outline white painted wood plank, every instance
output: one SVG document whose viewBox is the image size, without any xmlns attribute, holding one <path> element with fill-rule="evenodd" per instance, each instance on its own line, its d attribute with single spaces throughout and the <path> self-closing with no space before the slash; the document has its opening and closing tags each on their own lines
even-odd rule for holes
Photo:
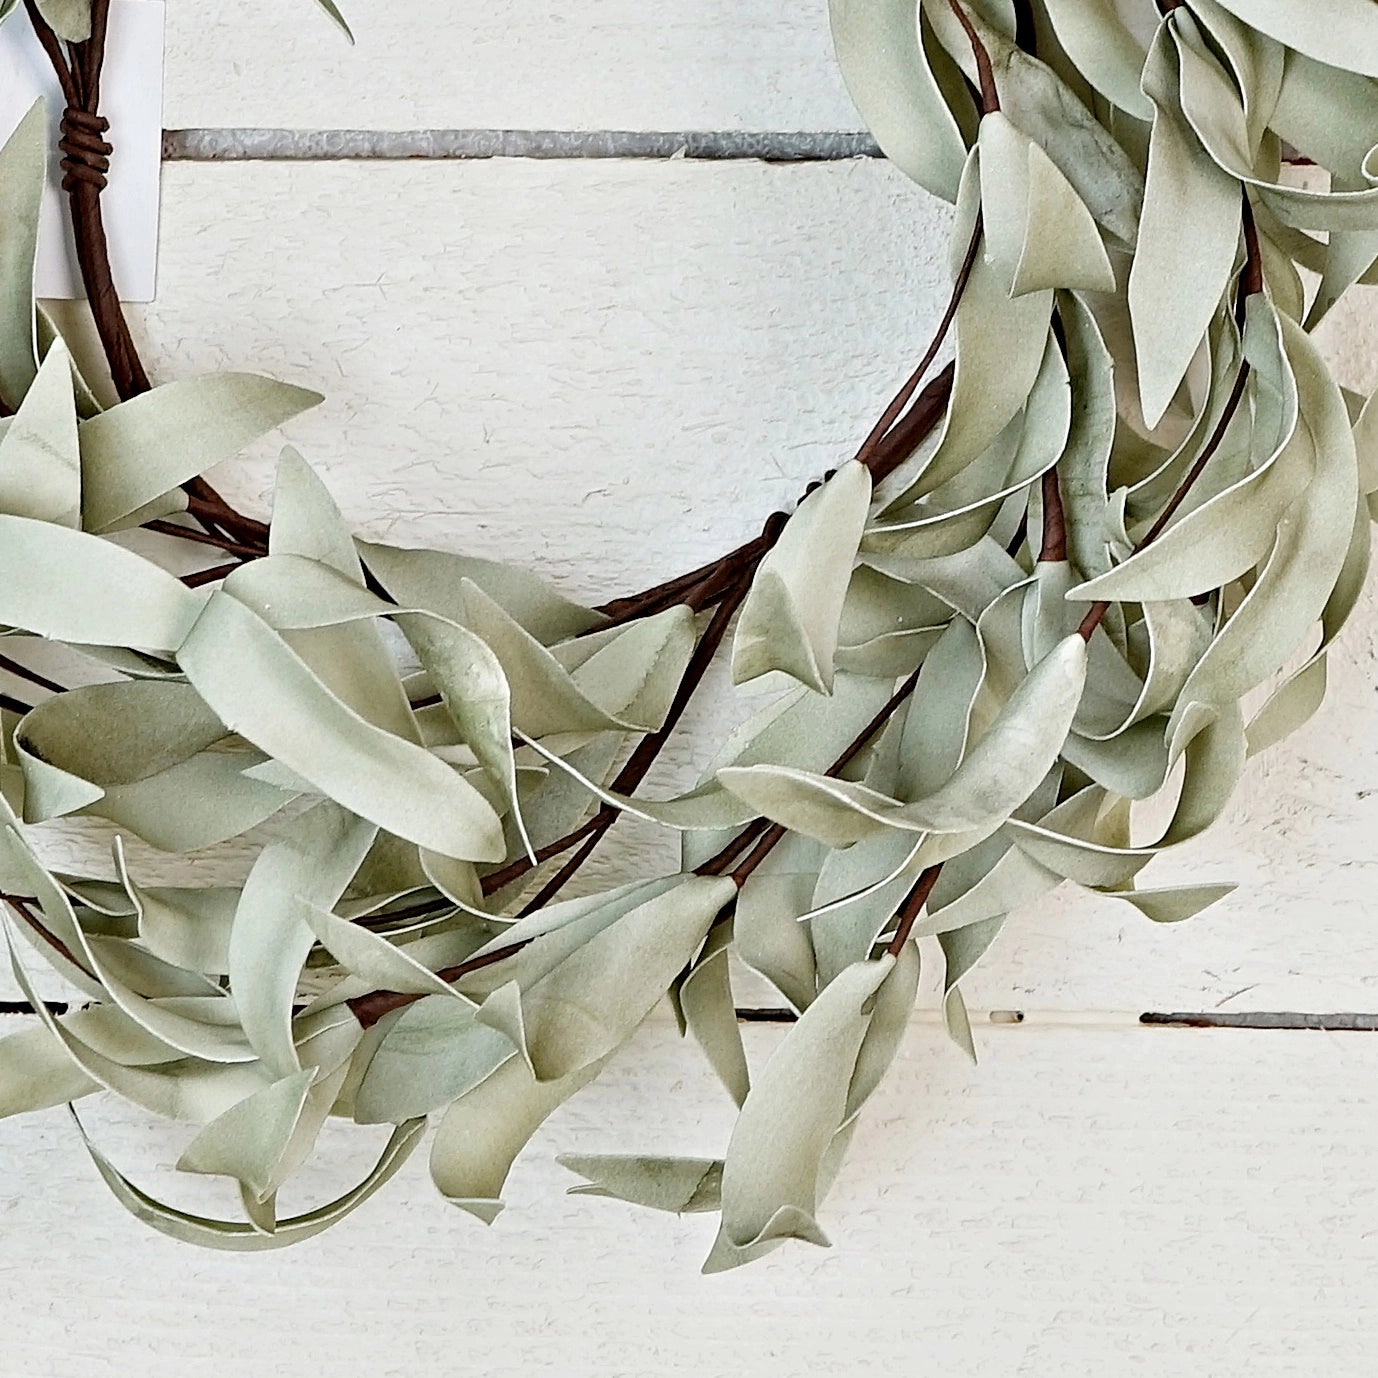
<svg viewBox="0 0 1378 1378">
<path fill-rule="evenodd" d="M 882 163 L 801 167 L 588 164 L 173 166 L 166 170 L 162 293 L 139 317 L 155 376 L 170 378 L 214 367 L 257 368 L 324 390 L 328 404 L 290 429 L 355 521 L 375 536 L 425 540 L 540 565 L 573 594 L 601 598 L 688 568 L 737 542 L 854 444 L 937 318 L 945 290 L 938 267 L 947 214 Z M 1254 765 L 1227 820 L 1208 840 L 1154 866 L 1147 879 L 1237 879 L 1232 899 L 1187 926 L 1159 930 L 1125 907 L 1072 892 L 1017 918 L 968 985 L 976 1006 L 1071 1009 L 1378 1009 L 1378 925 L 1373 918 L 1378 810 L 1378 609 L 1369 597 L 1332 663 L 1333 702 L 1300 737 Z M 688 783 L 723 729 L 721 680 L 668 760 L 660 784 Z M 592 874 L 608 880 L 672 864 L 665 838 L 628 823 Z M 1337 332 L 1348 382 L 1375 372 L 1375 335 L 1351 312 Z M 224 487 L 250 504 L 266 500 L 272 463 L 267 450 L 224 475 Z"/>
<path fill-rule="evenodd" d="M 358 41 L 352 49 L 309 0 L 258 0 L 249 6 L 228 0 L 176 0 L 168 12 L 167 127 L 246 126 L 381 128 L 489 127 L 608 129 L 857 129 L 860 124 L 836 70 L 824 4 L 790 5 L 773 0 L 588 0 L 566 7 L 512 0 L 343 0 Z"/>
<path fill-rule="evenodd" d="M 696 1051 L 660 1025 L 549 1124 L 512 1176 L 506 1213 L 490 1231 L 437 1199 L 418 1154 L 388 1190 L 331 1233 L 283 1255 L 229 1256 L 196 1252 L 146 1232 L 105 1195 L 62 1112 L 0 1124 L 5 1235 L 0 1274 L 7 1323 L 0 1372 L 74 1378 L 137 1373 L 143 1378 L 298 1375 L 312 1365 L 344 1378 L 401 1374 L 795 1376 L 924 1371 L 1054 1378 L 1133 1373 L 1141 1378 L 1366 1376 L 1378 1327 L 1378 1227 L 1372 1177 L 1378 1038 L 1360 1035 L 1013 1029 L 983 1037 L 983 1065 L 972 1070 L 935 1030 L 914 1031 L 863 1123 L 849 1163 L 822 1214 L 832 1250 L 792 1245 L 747 1270 L 704 1279 L 696 1271 L 712 1234 L 712 1217 L 669 1217 L 561 1193 L 574 1179 L 553 1162 L 561 1151 L 721 1151 L 731 1122 L 728 1099 L 703 1077 Z M 170 1169 L 185 1133 L 145 1126 L 131 1113 L 100 1105 L 87 1116 L 105 1149 L 145 1187 L 195 1202 L 197 1184 Z M 323 1195 L 364 1167 L 376 1137 L 336 1126 L 329 1172 L 309 1173 L 303 1190 Z M 753 1056 L 767 1052 L 779 1034 L 750 1029 Z"/>
</svg>

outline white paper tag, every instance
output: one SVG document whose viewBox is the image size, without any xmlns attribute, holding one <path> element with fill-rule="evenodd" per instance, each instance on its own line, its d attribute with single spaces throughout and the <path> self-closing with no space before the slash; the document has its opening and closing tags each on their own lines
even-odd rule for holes
<svg viewBox="0 0 1378 1378">
<path fill-rule="evenodd" d="M 109 141 L 113 146 L 108 185 L 101 198 L 115 284 L 123 301 L 143 302 L 155 298 L 162 126 L 164 0 L 112 0 L 101 88 L 101 111 L 110 121 Z M 36 295 L 42 298 L 80 298 L 83 294 L 68 217 L 57 146 L 64 103 L 57 79 L 21 7 L 0 26 L 0 141 L 6 140 L 38 97 L 46 98 L 50 124 L 49 182 L 43 203 L 36 271 Z"/>
</svg>

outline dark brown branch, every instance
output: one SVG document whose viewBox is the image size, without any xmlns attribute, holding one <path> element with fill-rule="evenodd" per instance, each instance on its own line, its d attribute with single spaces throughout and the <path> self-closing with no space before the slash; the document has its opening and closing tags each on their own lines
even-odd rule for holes
<svg viewBox="0 0 1378 1378">
<path fill-rule="evenodd" d="M 234 562 L 209 568 L 182 576 L 181 581 L 186 587 L 194 589 L 222 580 L 242 567 L 242 562 Z"/>
<path fill-rule="evenodd" d="M 982 215 L 978 212 L 966 253 L 955 279 L 948 303 L 931 340 L 920 362 L 884 411 L 856 453 L 855 458 L 869 467 L 883 439 L 892 428 L 935 359 L 951 327 L 973 270 L 983 231 Z"/>
<path fill-rule="evenodd" d="M 1065 515 L 1056 464 L 1042 475 L 1041 488 L 1043 516 L 1043 540 L 1039 558 L 1040 563 L 1064 562 L 1068 557 L 1067 534 Z"/>
<path fill-rule="evenodd" d="M 961 4 L 956 0 L 948 0 L 949 5 L 962 27 L 972 48 L 980 85 L 983 115 L 998 112 L 1001 107 L 989 54 Z"/>
<path fill-rule="evenodd" d="M 898 910 L 898 925 L 893 938 L 887 949 L 889 955 L 898 957 L 911 934 L 914 926 L 940 876 L 942 868 L 941 864 L 925 868 Z"/>
<path fill-rule="evenodd" d="M 246 560 L 257 558 L 263 553 L 259 548 L 235 542 L 231 539 L 206 531 L 180 525 L 170 521 L 159 519 L 144 523 L 145 529 L 189 542 L 213 547 L 222 551 L 239 556 Z"/>
<path fill-rule="evenodd" d="M 35 686 L 56 694 L 67 693 L 66 687 L 54 681 L 5 655 L 0 654 L 0 669 Z"/>
<path fill-rule="evenodd" d="M 697 869 L 696 874 L 705 875 L 723 874 L 743 851 L 743 836 L 758 842 L 752 851 L 731 874 L 739 890 L 788 832 L 783 826 L 758 819 L 712 858 Z M 824 774 L 831 778 L 837 778 L 875 737 L 913 693 L 921 671 L 915 670 L 906 679 L 885 704 L 858 733 Z"/>
</svg>

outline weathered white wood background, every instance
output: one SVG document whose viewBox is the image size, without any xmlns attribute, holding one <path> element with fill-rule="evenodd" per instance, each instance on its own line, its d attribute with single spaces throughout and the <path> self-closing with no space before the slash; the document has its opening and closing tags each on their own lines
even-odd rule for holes
<svg viewBox="0 0 1378 1378">
<path fill-rule="evenodd" d="M 1210 840 L 1160 871 L 1239 879 L 1237 895 L 1193 924 L 1164 931 L 1077 896 L 1020 916 L 967 986 L 973 1010 L 1024 1009 L 1023 1026 L 978 1026 L 982 1066 L 970 1069 L 922 1011 L 824 1214 L 833 1250 L 787 1249 L 749 1270 L 703 1280 L 696 1271 L 712 1226 L 564 1195 L 556 1151 L 722 1151 L 731 1110 L 693 1050 L 655 1021 L 600 1082 L 554 1119 L 513 1174 L 507 1212 L 490 1231 L 439 1202 L 419 1154 L 391 1187 L 332 1234 L 284 1254 L 236 1257 L 195 1253 L 142 1230 L 106 1196 L 61 1112 L 0 1125 L 0 1373 L 58 1377 L 334 1374 L 790 1375 L 901 1371 L 1212 1378 L 1371 1374 L 1378 1329 L 1378 1035 L 1146 1029 L 1133 1022 L 1143 1009 L 1378 1011 L 1378 610 L 1370 599 L 1333 664 L 1331 704 L 1295 741 L 1256 765 L 1229 819 Z M 803 165 L 501 161 L 488 163 L 171 164 L 165 167 L 161 290 L 136 324 L 161 379 L 215 367 L 259 368 L 327 392 L 328 404 L 290 429 L 364 530 L 540 562 L 571 593 L 605 596 L 677 571 L 736 541 L 856 442 L 938 316 L 947 214 L 880 161 Z M 852 129 L 858 124 L 832 65 L 823 0 L 576 0 L 349 0 L 359 47 L 344 46 L 306 0 L 174 0 L 169 6 L 168 126 L 321 128 Z M 157 1193 L 177 1192 L 177 1134 L 102 1105 L 89 1117 L 114 1159 Z M 1378 317 L 1360 302 L 1326 329 L 1345 383 L 1378 385 Z M 330 1168 L 307 1176 L 321 1195 L 366 1160 L 373 1138 L 332 1126 Z M 221 477 L 236 498 L 260 503 L 271 478 L 268 449 Z M 605 863 L 623 870 L 664 857 L 663 844 L 633 833 Z M 712 739 L 709 712 L 664 778 L 686 779 Z M 752 1025 L 750 1052 L 765 1057 L 779 1030 Z"/>
</svg>

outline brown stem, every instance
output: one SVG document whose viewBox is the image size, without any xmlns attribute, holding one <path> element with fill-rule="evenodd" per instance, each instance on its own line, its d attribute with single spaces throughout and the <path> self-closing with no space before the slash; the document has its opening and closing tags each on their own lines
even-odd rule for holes
<svg viewBox="0 0 1378 1378">
<path fill-rule="evenodd" d="M 237 555 L 246 560 L 257 558 L 263 552 L 254 546 L 244 545 L 214 533 L 180 525 L 169 521 L 159 519 L 144 523 L 145 529 L 193 543 L 214 547 L 225 552 Z"/>
<path fill-rule="evenodd" d="M 961 4 L 956 0 L 949 0 L 949 5 L 964 30 L 972 48 L 980 85 L 983 115 L 999 111 L 1001 107 L 989 54 Z"/>
<path fill-rule="evenodd" d="M 924 869 L 898 910 L 898 925 L 893 938 L 887 949 L 888 956 L 898 957 L 909 939 L 914 926 L 940 876 L 942 868 L 941 863 Z"/>
<path fill-rule="evenodd" d="M 62 118 L 63 188 L 67 192 L 78 264 L 97 331 L 117 395 L 124 401 L 150 390 L 151 384 L 135 346 L 114 282 L 101 204 L 112 146 L 102 138 L 109 124 L 99 113 L 101 81 L 111 0 L 92 0 L 91 37 L 70 47 L 70 62 L 58 38 L 32 0 L 24 0 L 34 31 L 57 76 L 67 107 Z M 184 486 L 193 500 L 215 510 L 211 523 L 250 542 L 267 528 L 235 512 L 203 478 L 192 478 Z"/>
<path fill-rule="evenodd" d="M 722 874 L 738 857 L 742 849 L 742 836 L 754 833 L 759 840 L 751 852 L 731 874 L 740 889 L 788 831 L 781 825 L 759 820 L 696 870 L 696 874 L 709 875 Z M 921 670 L 914 670 L 885 704 L 853 739 L 824 774 L 831 778 L 837 778 L 883 727 L 913 693 Z"/>
<path fill-rule="evenodd" d="M 56 694 L 67 693 L 66 687 L 19 663 L 4 655 L 0 655 L 0 669 L 35 686 Z"/>
<path fill-rule="evenodd" d="M 46 927 L 42 919 L 33 912 L 33 906 L 38 902 L 32 898 L 0 893 L 0 902 L 6 903 L 16 910 L 41 938 L 72 966 L 94 981 L 98 981 L 97 977 L 91 972 L 75 957 L 67 946 Z"/>
<path fill-rule="evenodd" d="M 242 567 L 242 562 L 237 561 L 232 563 L 224 564 L 206 569 L 182 576 L 180 581 L 188 588 L 194 589 L 222 580 Z"/>
<path fill-rule="evenodd" d="M 1042 475 L 1041 488 L 1043 515 L 1043 540 L 1039 558 L 1040 563 L 1066 562 L 1068 555 L 1066 522 L 1057 469 L 1055 465 Z"/>
<path fill-rule="evenodd" d="M 592 832 L 601 826 L 606 809 L 600 811 L 571 832 L 535 851 L 536 865 L 542 864 L 559 856 L 583 840 Z M 488 897 L 514 883 L 534 869 L 531 860 L 526 857 L 521 857 L 499 870 L 488 873 L 482 879 L 481 885 L 483 896 Z M 432 912 L 433 906 L 419 910 L 421 914 Z M 403 911 L 406 917 L 419 916 Z"/>
<path fill-rule="evenodd" d="M 895 472 L 914 452 L 947 411 L 955 376 L 955 364 L 949 363 L 922 391 L 909 409 L 878 444 L 868 465 L 874 484 L 878 484 Z"/>
<path fill-rule="evenodd" d="M 966 253 L 955 279 L 948 303 L 926 351 L 920 362 L 884 411 L 856 453 L 855 458 L 860 462 L 869 464 L 885 435 L 889 432 L 933 362 L 947 335 L 954 320 L 974 266 L 983 230 L 982 215 L 978 212 Z"/>
</svg>

